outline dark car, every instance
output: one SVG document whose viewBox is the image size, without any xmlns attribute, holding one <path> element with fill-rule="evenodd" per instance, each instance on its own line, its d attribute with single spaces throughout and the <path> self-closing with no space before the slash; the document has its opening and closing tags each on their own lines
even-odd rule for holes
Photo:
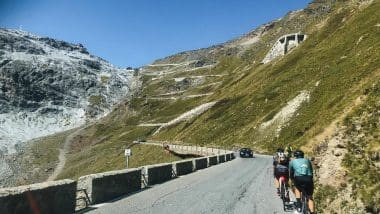
<svg viewBox="0 0 380 214">
<path fill-rule="evenodd" d="M 240 157 L 244 158 L 242 157 L 253 157 L 253 151 L 249 148 L 241 148 L 239 152 L 240 156 Z"/>
</svg>

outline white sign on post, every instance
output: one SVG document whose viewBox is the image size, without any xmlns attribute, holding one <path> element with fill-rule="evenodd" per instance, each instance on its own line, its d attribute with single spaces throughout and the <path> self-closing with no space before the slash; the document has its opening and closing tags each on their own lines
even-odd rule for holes
<svg viewBox="0 0 380 214">
<path fill-rule="evenodd" d="M 132 154 L 131 153 L 131 149 L 125 149 L 125 156 L 131 156 Z"/>
</svg>

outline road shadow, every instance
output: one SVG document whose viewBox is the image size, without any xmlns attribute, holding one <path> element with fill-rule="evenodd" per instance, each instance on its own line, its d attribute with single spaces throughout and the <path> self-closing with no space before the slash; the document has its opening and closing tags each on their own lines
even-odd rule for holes
<svg viewBox="0 0 380 214">
<path fill-rule="evenodd" d="M 91 205 L 87 207 L 76 211 L 74 214 L 81 214 L 89 212 L 97 209 L 102 206 L 107 206 L 105 205 L 113 203 L 115 202 L 126 198 L 136 194 L 147 190 L 153 187 L 154 186 L 147 186 L 135 192 L 120 196 L 111 200 L 98 204 Z M 174 177 L 172 180 L 175 179 Z"/>
</svg>

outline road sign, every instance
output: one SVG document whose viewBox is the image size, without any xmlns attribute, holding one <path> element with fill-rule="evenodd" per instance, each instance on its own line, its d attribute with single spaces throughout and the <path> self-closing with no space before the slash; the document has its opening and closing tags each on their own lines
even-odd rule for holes
<svg viewBox="0 0 380 214">
<path fill-rule="evenodd" d="M 132 155 L 131 150 L 132 149 L 125 149 L 125 156 L 131 156 Z"/>
</svg>

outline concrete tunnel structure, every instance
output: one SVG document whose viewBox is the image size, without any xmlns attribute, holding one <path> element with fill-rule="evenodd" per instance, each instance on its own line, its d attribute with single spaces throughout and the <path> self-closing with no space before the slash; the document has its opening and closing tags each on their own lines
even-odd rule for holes
<svg viewBox="0 0 380 214">
<path fill-rule="evenodd" d="M 282 56 L 286 54 L 292 49 L 296 47 L 307 38 L 307 34 L 298 33 L 294 33 L 292 34 L 288 34 L 283 36 L 279 38 L 273 46 L 271 50 L 270 50 L 262 61 L 265 64 L 280 56 Z"/>
</svg>

